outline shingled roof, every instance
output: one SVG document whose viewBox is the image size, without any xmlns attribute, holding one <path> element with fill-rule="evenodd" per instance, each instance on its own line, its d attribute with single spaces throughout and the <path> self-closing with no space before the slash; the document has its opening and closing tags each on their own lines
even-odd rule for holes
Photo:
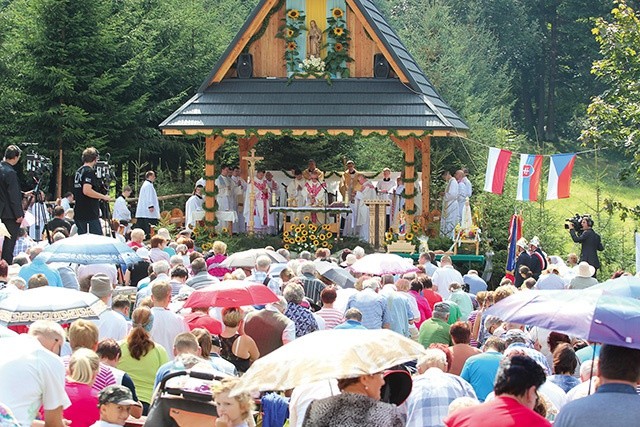
<svg viewBox="0 0 640 427">
<path fill-rule="evenodd" d="M 194 132 L 215 130 L 268 129 L 324 129 L 421 130 L 466 131 L 468 127 L 452 108 L 448 106 L 436 91 L 392 28 L 388 24 L 373 2 L 369 0 L 346 0 L 350 7 L 358 9 L 387 52 L 399 68 L 398 73 L 406 78 L 405 83 L 397 78 L 384 79 L 362 78 L 334 79 L 329 86 L 325 80 L 295 80 L 264 78 L 243 79 L 229 78 L 216 82 L 212 80 L 228 56 L 232 54 L 232 47 L 240 43 L 251 24 L 263 9 L 267 0 L 261 0 L 200 88 L 199 92 L 159 125 L 164 133 Z"/>
</svg>

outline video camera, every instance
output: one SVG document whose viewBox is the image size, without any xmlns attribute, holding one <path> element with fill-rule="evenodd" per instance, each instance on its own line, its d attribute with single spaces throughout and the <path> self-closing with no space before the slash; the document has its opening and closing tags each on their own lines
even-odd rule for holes
<svg viewBox="0 0 640 427">
<path fill-rule="evenodd" d="M 109 190 L 110 184 L 114 178 L 111 172 L 109 162 L 110 158 L 110 154 L 108 153 L 104 156 L 105 160 L 101 160 L 97 161 L 94 169 L 96 176 L 100 182 L 101 190 L 102 194 L 107 194 Z"/>
<path fill-rule="evenodd" d="M 566 222 L 564 226 L 565 229 L 570 229 L 569 224 L 573 224 L 573 228 L 578 234 L 582 233 L 583 230 L 581 222 L 583 218 L 591 218 L 591 216 L 589 215 L 582 215 L 575 213 L 574 217 L 565 219 Z"/>
<path fill-rule="evenodd" d="M 26 170 L 29 176 L 36 181 L 36 185 L 46 185 L 50 176 L 53 171 L 53 165 L 51 159 L 34 152 L 26 155 Z"/>
</svg>

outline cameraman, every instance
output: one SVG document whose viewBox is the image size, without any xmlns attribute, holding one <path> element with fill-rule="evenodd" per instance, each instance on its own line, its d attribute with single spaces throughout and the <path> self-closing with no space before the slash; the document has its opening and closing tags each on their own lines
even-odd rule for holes
<svg viewBox="0 0 640 427">
<path fill-rule="evenodd" d="M 78 230 L 78 234 L 84 234 L 88 232 L 92 234 L 103 235 L 100 220 L 100 199 L 109 202 L 109 196 L 99 192 L 101 187 L 98 179 L 95 173 L 94 167 L 99 159 L 99 152 L 93 147 L 89 147 L 83 151 L 82 156 L 83 166 L 76 171 L 74 182 L 74 196 L 76 203 L 74 209 L 74 217 Z"/>
<path fill-rule="evenodd" d="M 595 277 L 600 266 L 600 263 L 597 252 L 605 250 L 602 244 L 600 235 L 593 230 L 593 219 L 587 216 L 583 216 L 580 221 L 582 229 L 579 235 L 575 229 L 573 222 L 569 222 L 569 231 L 573 241 L 577 243 L 581 243 L 581 247 L 580 262 L 584 261 L 595 268 L 595 271 L 593 277 Z"/>
</svg>

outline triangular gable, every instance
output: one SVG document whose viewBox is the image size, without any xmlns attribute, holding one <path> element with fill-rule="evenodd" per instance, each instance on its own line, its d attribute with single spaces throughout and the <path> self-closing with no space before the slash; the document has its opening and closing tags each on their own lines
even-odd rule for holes
<svg viewBox="0 0 640 427">
<path fill-rule="evenodd" d="M 371 0 L 346 0 L 346 2 L 387 60 L 400 81 L 417 94 L 422 96 L 424 102 L 440 120 L 444 126 L 456 130 L 468 130 L 468 126 L 450 106 L 446 104 L 425 75 L 411 54 Z M 215 84 L 221 82 L 251 39 L 260 29 L 264 20 L 268 17 L 272 8 L 278 4 L 279 0 L 261 0 L 255 7 L 234 39 L 220 58 L 197 92 L 202 93 Z"/>
</svg>

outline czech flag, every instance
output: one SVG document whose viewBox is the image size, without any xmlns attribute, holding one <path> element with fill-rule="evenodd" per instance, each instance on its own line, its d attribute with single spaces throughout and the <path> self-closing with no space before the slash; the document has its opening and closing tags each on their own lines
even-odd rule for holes
<svg viewBox="0 0 640 427">
<path fill-rule="evenodd" d="M 548 181 L 547 200 L 553 200 L 571 197 L 570 196 L 570 188 L 572 173 L 576 157 L 576 154 L 559 154 L 551 156 L 551 160 Z"/>
<path fill-rule="evenodd" d="M 502 194 L 506 175 L 512 152 L 507 150 L 490 147 L 489 152 L 485 177 L 485 182 L 484 191 L 491 192 L 497 194 Z"/>
<path fill-rule="evenodd" d="M 542 169 L 543 156 L 541 155 L 521 154 L 518 181 L 517 195 L 516 199 L 522 201 L 537 201 Z"/>
</svg>

